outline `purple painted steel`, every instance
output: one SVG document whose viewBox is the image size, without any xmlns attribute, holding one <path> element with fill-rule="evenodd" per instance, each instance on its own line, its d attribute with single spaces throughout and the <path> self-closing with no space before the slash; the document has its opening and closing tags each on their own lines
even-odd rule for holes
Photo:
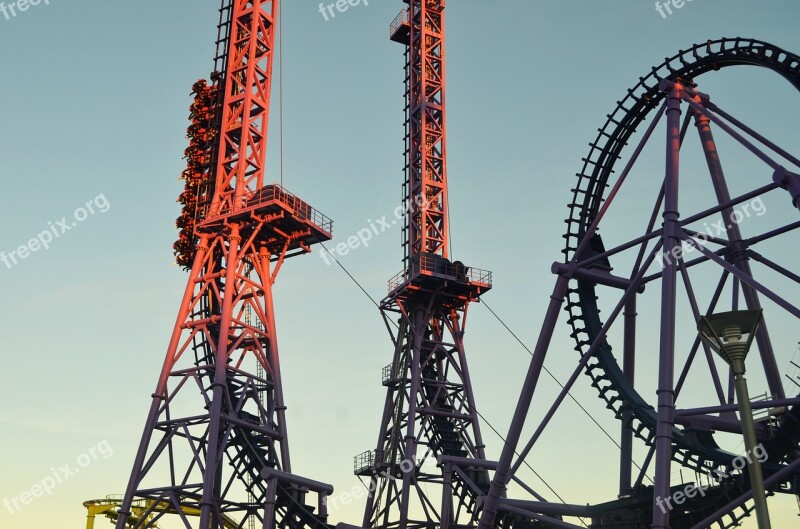
<svg viewBox="0 0 800 529">
<path fill-rule="evenodd" d="M 583 517 L 591 517 L 591 506 L 587 505 L 580 505 L 559 503 L 543 502 L 545 501 L 535 502 L 523 500 L 504 499 L 500 501 L 504 505 L 511 505 L 529 511 L 547 515 L 566 516 L 574 516 L 579 515 Z"/>
<path fill-rule="evenodd" d="M 623 429 L 623 444 L 630 445 L 624 436 L 631 433 L 648 444 L 656 437 L 634 486 L 630 487 L 630 447 L 620 450 L 620 493 L 639 488 L 654 457 L 656 478 L 652 506 L 658 496 L 669 497 L 671 460 L 699 472 L 731 467 L 736 456 L 718 449 L 704 421 L 713 420 L 713 425 L 724 431 L 737 431 L 738 421 L 715 417 L 696 417 L 700 431 L 675 427 L 675 371 L 677 282 L 680 271 L 692 311 L 687 316 L 698 316 L 700 304 L 690 281 L 688 269 L 703 262 L 722 264 L 723 259 L 706 251 L 700 258 L 686 263 L 679 257 L 668 262 L 664 272 L 628 281 L 625 276 L 611 275 L 609 257 L 639 246 L 631 276 L 636 276 L 653 239 L 660 239 L 657 248 L 680 255 L 685 239 L 683 226 L 701 220 L 780 187 L 789 188 L 794 201 L 800 194 L 800 180 L 778 174 L 775 182 L 733 199 L 721 197 L 719 205 L 681 220 L 678 214 L 680 145 L 692 123 L 692 115 L 686 114 L 681 127 L 680 111 L 684 88 L 698 75 L 730 65 L 751 64 L 773 68 L 800 89 L 800 59 L 766 43 L 741 39 L 721 39 L 687 49 L 654 69 L 621 101 L 600 132 L 584 162 L 567 221 L 566 262 L 554 265 L 553 271 L 559 274 L 513 417 L 479 523 L 479 528 L 499 527 L 509 522 L 503 511 L 526 515 L 513 500 L 500 500 L 511 480 L 536 496 L 515 473 L 532 444 L 550 419 L 575 378 L 574 372 L 517 461 L 515 454 L 554 330 L 557 310 L 566 300 L 572 334 L 583 365 L 592 355 L 597 362 L 586 364 L 586 371 L 603 400 L 620 417 L 633 416 L 629 430 Z M 597 342 L 606 338 L 608 320 L 600 319 L 596 288 L 632 288 L 657 279 L 661 279 L 661 336 L 658 385 L 658 409 L 655 414 L 625 374 L 632 372 L 633 352 L 626 354 L 626 361 L 620 371 L 609 344 L 598 349 Z M 664 99 L 668 123 L 667 174 L 644 236 L 609 249 L 596 231 L 645 142 L 641 142 L 614 183 L 611 178 L 620 155 L 651 111 L 656 110 Z M 652 501 L 647 490 L 632 490 L 633 502 L 612 502 L 647 517 L 653 516 L 653 527 L 663 529 L 670 526 L 669 514 L 659 515 L 660 508 L 641 505 Z M 625 518 L 604 518 L 607 508 L 616 515 L 616 506 L 597 506 L 592 515 L 594 525 Z M 704 349 L 718 400 L 725 397 L 709 351 Z M 724 267 L 711 303 L 712 309 L 720 299 L 732 267 Z M 701 344 L 696 340 L 677 386 L 683 385 Z M 684 529 L 693 513 L 676 511 L 673 521 Z M 634 323 L 625 332 L 626 351 L 633 351 Z M 724 528 L 737 524 L 746 513 L 729 513 L 732 521 L 720 523 Z M 763 240 L 794 229 L 786 226 L 755 238 Z M 663 201 L 664 229 L 653 229 Z M 716 236 L 712 241 L 724 246 L 717 255 L 725 254 L 730 243 Z M 721 491 L 716 491 L 715 504 L 725 500 Z M 660 88 L 651 83 L 669 78 Z M 754 136 L 767 146 L 775 147 L 762 137 Z M 528 511 L 537 511 L 533 501 Z M 626 315 L 634 310 L 626 304 Z M 644 135 L 649 136 L 655 124 Z"/>
<path fill-rule="evenodd" d="M 725 397 L 718 371 L 714 362 L 714 358 L 710 349 L 706 343 L 702 341 L 698 335 L 695 340 L 684 367 L 680 375 L 675 388 L 675 400 L 679 395 L 682 387 L 688 375 L 689 369 L 698 350 L 702 344 L 704 353 L 718 399 L 721 403 L 725 403 Z M 686 267 L 681 260 L 680 271 L 692 309 L 695 320 L 699 320 L 700 316 L 699 308 L 689 277 Z M 710 302 L 709 307 L 705 314 L 713 313 L 720 298 L 729 273 L 724 271 Z"/>
<path fill-rule="evenodd" d="M 446 144 L 445 68 L 445 0 L 406 0 L 408 6 L 390 25 L 390 40 L 406 45 L 406 152 L 403 204 L 407 213 L 403 237 L 404 269 L 389 281 L 389 292 L 379 305 L 394 346 L 393 364 L 384 369 L 383 385 L 388 389 L 375 452 L 356 457 L 356 474 L 371 478 L 362 525 L 367 528 L 401 529 L 426 527 L 430 529 L 471 524 L 477 514 L 481 486 L 489 484 L 489 472 L 478 465 L 467 465 L 468 471 L 452 461 L 435 470 L 421 467 L 421 457 L 455 456 L 478 462 L 485 460 L 484 446 L 463 338 L 468 306 L 491 288 L 491 273 L 450 260 Z M 433 506 L 441 492 L 440 506 Z M 391 327 L 398 323 L 397 333 Z"/>
<path fill-rule="evenodd" d="M 800 228 L 800 220 L 782 227 L 757 236 L 752 237 L 746 240 L 747 246 L 752 246 L 756 244 L 794 230 Z"/>
<path fill-rule="evenodd" d="M 480 529 L 492 529 L 499 505 L 499 501 L 504 492 L 512 474 L 510 470 L 513 457 L 520 439 L 522 431 L 542 369 L 558 318 L 562 306 L 569 286 L 569 278 L 565 276 L 558 276 L 537 342 L 515 410 L 512 420 L 490 488 L 486 496 L 478 527 Z"/>
<path fill-rule="evenodd" d="M 675 424 L 682 426 L 686 429 L 692 430 L 722 432 L 730 433 L 742 436 L 742 427 L 738 417 L 731 419 L 709 416 L 675 416 Z M 761 425 L 756 428 L 760 438 L 766 441 L 769 439 L 769 431 L 765 426 Z"/>
<path fill-rule="evenodd" d="M 225 386 L 221 381 L 227 380 L 227 363 L 229 340 L 220 340 L 216 357 L 213 389 L 209 421 L 208 453 L 214 456 L 206 459 L 201 505 L 200 528 L 211 527 L 211 520 L 218 492 L 216 488 L 218 477 L 218 468 L 221 458 L 217 459 L 216 454 L 222 454 L 221 446 L 222 430 L 222 409 Z M 224 292 L 221 315 L 220 328 L 227 330 L 231 327 L 233 298 L 237 295 L 234 288 L 226 288 Z M 228 258 L 230 263 L 237 263 L 239 259 L 239 250 L 241 238 L 238 225 L 233 225 L 228 238 L 229 242 L 229 249 Z M 220 522 L 215 519 L 215 526 Z"/>
<path fill-rule="evenodd" d="M 778 170 L 782 168 L 780 164 L 774 160 L 754 144 L 745 138 L 703 105 L 693 100 L 692 95 L 684 93 L 681 98 L 692 107 L 696 111 L 706 116 L 718 126 L 741 144 L 757 157 L 774 170 Z"/>
<path fill-rule="evenodd" d="M 543 502 L 547 502 L 546 498 L 539 494 L 529 486 L 523 481 L 515 475 L 512 475 L 511 480 L 518 485 L 524 490 L 539 501 Z"/>
<path fill-rule="evenodd" d="M 721 205 L 732 201 L 711 128 L 708 116 L 704 114 L 696 114 L 696 125 L 717 199 Z M 765 319 L 758 328 L 756 338 L 758 347 L 770 392 L 774 397 L 785 398 L 781 377 L 770 338 Z M 744 242 L 739 225 L 734 222 L 729 222 L 725 225 L 734 264 L 744 274 L 752 276 L 752 271 L 746 253 L 747 247 Z M 761 310 L 762 308 L 757 292 L 751 286 L 744 284 L 742 290 L 748 310 Z M 733 219 L 733 208 L 727 208 L 722 211 L 725 219 Z"/>
<path fill-rule="evenodd" d="M 778 188 L 777 184 L 771 183 L 739 196 L 731 201 L 709 208 L 706 210 L 688 217 L 683 220 L 683 224 L 688 225 L 720 212 L 728 208 L 750 200 Z"/>
<path fill-rule="evenodd" d="M 783 298 L 779 296 L 750 276 L 743 273 L 737 268 L 707 249 L 702 245 L 687 235 L 682 239 L 691 244 L 708 258 L 727 270 L 742 281 L 773 301 L 774 302 L 796 317 L 800 319 L 800 308 L 790 303 Z"/>
<path fill-rule="evenodd" d="M 668 260 L 664 268 L 662 287 L 659 368 L 657 396 L 658 400 L 657 412 L 658 420 L 654 443 L 656 447 L 656 466 L 654 480 L 653 529 L 669 529 L 669 512 L 660 510 L 655 503 L 655 498 L 667 498 L 670 494 L 670 472 L 672 457 L 672 429 L 674 425 L 674 369 L 677 268 L 677 260 Z M 667 123 L 664 219 L 664 251 L 674 256 L 681 247 L 679 213 L 679 185 L 681 86 L 676 84 L 670 91 L 667 100 Z"/>
<path fill-rule="evenodd" d="M 757 261 L 767 266 L 773 270 L 780 273 L 786 277 L 800 284 L 800 275 L 796 274 L 781 266 L 760 254 L 748 248 L 747 255 Z"/>
<path fill-rule="evenodd" d="M 593 341 L 588 350 L 584 353 L 577 366 L 564 385 L 545 416 L 541 421 L 537 429 L 523 449 L 518 453 L 516 463 L 510 468 L 513 475 L 519 468 L 538 439 L 545 429 L 577 379 L 599 347 L 605 342 L 605 336 L 629 300 L 635 297 L 635 293 L 638 289 L 638 284 L 641 280 L 644 273 L 654 260 L 660 246 L 656 245 L 651 252 L 644 266 L 632 281 L 621 299 L 612 311 L 608 319 L 599 333 L 597 338 Z"/>
<path fill-rule="evenodd" d="M 637 305 L 637 296 L 633 295 L 626 302 L 624 314 L 623 373 L 632 387 L 635 383 L 636 339 Z M 633 436 L 633 432 L 630 428 L 630 423 L 632 416 L 631 410 L 626 410 L 621 417 L 620 432 L 620 459 L 619 496 L 624 497 L 630 495 L 632 491 Z"/>
<path fill-rule="evenodd" d="M 718 114 L 762 143 L 800 168 L 800 159 L 794 156 L 748 126 L 723 110 L 710 100 L 706 100 L 703 104 L 710 110 Z"/>
<path fill-rule="evenodd" d="M 331 222 L 306 203 L 276 185 L 263 186 L 264 176 L 275 27 L 279 0 L 222 0 L 216 74 L 223 109 L 214 136 L 220 138 L 212 178 L 214 185 L 198 192 L 213 192 L 193 228 L 199 242 L 172 335 L 117 520 L 117 529 L 128 527 L 134 497 L 152 501 L 151 515 L 137 520 L 136 528 L 155 527 L 167 514 L 177 514 L 188 528 L 184 510 L 199 514 L 199 527 L 210 529 L 266 523 L 266 529 L 289 524 L 294 528 L 327 529 L 324 511 L 305 505 L 308 480 L 297 477 L 287 482 L 291 466 L 272 292 L 278 271 L 286 258 L 310 252 L 311 245 L 331 239 Z M 275 469 L 281 479 L 260 479 L 263 467 Z M 321 503 L 331 487 L 317 491 Z"/>
<path fill-rule="evenodd" d="M 575 279 L 586 280 L 597 284 L 615 288 L 622 290 L 626 290 L 630 287 L 632 283 L 630 279 L 623 277 L 615 276 L 608 271 L 593 269 L 587 269 L 570 264 L 560 263 L 554 263 L 551 267 L 551 273 L 558 275 L 567 275 Z M 642 284 L 637 286 L 636 291 L 643 294 L 646 285 Z"/>
<path fill-rule="evenodd" d="M 646 472 L 650 465 L 655 454 L 655 445 L 651 445 L 645 458 L 640 468 L 640 470 L 636 480 L 634 484 L 634 490 L 642 486 L 644 478 L 646 477 Z"/>
<path fill-rule="evenodd" d="M 504 510 L 510 513 L 517 514 L 527 518 L 542 522 L 548 529 L 551 527 L 558 527 L 566 529 L 585 529 L 584 527 L 569 523 L 547 516 L 533 512 L 529 510 L 514 506 L 504 502 L 502 504 Z"/>
<path fill-rule="evenodd" d="M 597 228 L 624 182 L 653 132 L 664 114 L 667 107 L 666 104 L 660 107 L 655 117 L 651 122 L 628 162 L 618 178 L 599 211 L 586 232 L 575 251 L 575 256 L 582 256 L 588 246 L 593 235 L 597 232 Z M 583 267 L 599 257 L 579 263 L 578 266 Z"/>
<path fill-rule="evenodd" d="M 708 407 L 685 409 L 680 409 L 676 410 L 676 416 L 686 416 L 703 415 L 728 412 L 733 411 L 738 411 L 738 405 L 721 405 Z M 752 402 L 751 406 L 752 410 L 792 406 L 800 404 L 800 398 L 785 398 L 781 399 L 771 399 L 767 401 Z"/>
<path fill-rule="evenodd" d="M 574 268 L 586 268 L 606 258 L 651 240 L 663 236 L 663 229 L 657 229 L 657 230 L 649 232 L 626 243 L 620 245 L 610 250 L 604 251 L 584 260 L 578 262 L 574 264 Z M 651 276 L 648 276 L 644 278 L 645 283 Z"/>
<path fill-rule="evenodd" d="M 653 209 L 646 229 L 644 230 L 646 235 L 647 234 L 653 233 L 655 224 L 662 206 L 664 197 L 664 187 L 662 183 L 662 186 Z M 647 249 L 646 245 L 642 244 L 639 249 L 633 268 L 632 266 L 631 276 L 635 275 L 639 271 Z"/>
<path fill-rule="evenodd" d="M 781 169 L 782 170 L 776 170 L 773 176 L 774 181 L 789 192 L 792 198 L 792 203 L 796 208 L 800 209 L 800 175 Z"/>
<path fill-rule="evenodd" d="M 748 491 L 693 526 L 691 529 L 705 529 L 712 524 L 722 516 L 752 498 L 752 491 Z M 764 480 L 765 487 L 769 489 L 780 483 L 786 478 L 791 476 L 796 472 L 800 471 L 800 459 L 797 459 L 783 468 L 779 471 Z"/>
<path fill-rule="evenodd" d="M 138 449 L 135 458 L 122 503 L 119 512 L 120 518 L 125 518 L 131 515 L 131 507 L 138 484 L 138 476 L 140 469 L 144 467 L 145 460 L 159 414 L 159 410 L 167 397 L 167 384 L 172 366 L 170 359 L 172 352 L 177 350 L 182 334 L 182 325 L 184 321 L 184 316 L 188 311 L 194 293 L 193 289 L 186 288 L 178 312 L 177 320 L 170 339 L 167 356 L 164 361 L 157 385 L 153 394 L 151 404 Z M 201 237 L 197 250 L 197 254 L 203 256 L 208 250 L 208 237 Z M 198 275 L 204 260 L 196 257 L 190 274 L 193 278 Z"/>
</svg>

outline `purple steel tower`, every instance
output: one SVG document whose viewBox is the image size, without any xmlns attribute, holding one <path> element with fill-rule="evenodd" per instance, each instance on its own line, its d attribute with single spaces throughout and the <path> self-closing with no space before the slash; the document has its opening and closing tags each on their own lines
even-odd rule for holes
<svg viewBox="0 0 800 529">
<path fill-rule="evenodd" d="M 444 0 L 407 0 L 408 5 L 390 26 L 390 39 L 405 46 L 406 123 L 406 162 L 403 195 L 407 221 L 404 230 L 404 270 L 389 282 L 389 293 L 379 306 L 391 335 L 394 350 L 392 363 L 383 369 L 383 383 L 387 392 L 376 449 L 355 457 L 355 474 L 371 479 L 363 523 L 364 527 L 398 528 L 443 527 L 466 524 L 475 519 L 477 498 L 488 489 L 489 479 L 484 460 L 484 450 L 463 341 L 468 305 L 491 287 L 491 274 L 450 260 L 446 162 Z"/>
<path fill-rule="evenodd" d="M 783 345 L 767 328 L 797 328 L 800 312 L 796 302 L 800 275 L 778 262 L 789 248 L 798 248 L 800 196 L 800 158 L 745 124 L 697 90 L 695 82 L 704 74 L 732 66 L 756 66 L 775 71 L 800 91 L 800 57 L 763 41 L 735 38 L 710 41 L 680 52 L 642 77 L 608 117 L 585 159 L 569 208 L 564 261 L 554 263 L 555 284 L 508 434 L 480 515 L 479 529 L 502 526 L 508 514 L 523 516 L 542 527 L 581 528 L 564 517 L 591 518 L 591 529 L 696 529 L 737 527 L 752 511 L 753 488 L 739 455 L 723 450 L 717 440 L 726 434 L 747 435 L 734 403 L 734 372 L 724 365 L 722 374 L 708 343 L 697 335 L 697 323 L 706 315 L 764 314 L 763 324 L 748 330 L 753 348 L 747 368 L 761 372 L 767 392 L 763 401 L 751 404 L 765 414 L 756 421 L 755 434 L 762 449 L 763 484 L 768 492 L 800 495 L 800 397 L 787 398 L 776 359 Z M 586 374 L 609 410 L 621 421 L 619 469 L 609 485 L 620 487 L 617 499 L 597 506 L 549 502 L 524 481 L 519 471 L 582 372 Z M 528 441 L 521 436 L 562 308 L 567 312 L 578 364 Z M 739 180 L 728 175 L 718 148 L 716 136 L 723 135 L 762 164 Z M 638 159 L 662 123 L 667 126 L 657 145 L 666 152 L 663 174 L 639 169 Z M 637 359 L 658 358 L 656 387 L 646 392 L 634 375 Z M 693 143 L 708 169 L 682 170 L 681 159 Z M 742 222 L 748 206 L 763 205 L 762 196 L 772 205 L 770 215 Z M 635 470 L 633 441 L 642 442 L 647 454 Z M 619 210 L 620 196 L 632 191 L 638 205 Z M 646 313 L 657 324 L 655 336 L 640 329 Z M 509 488 L 518 486 L 531 496 L 527 499 L 509 499 Z M 646 189 L 652 192 L 652 207 L 640 207 Z M 734 324 L 724 331 L 740 339 L 744 330 Z M 685 401 L 691 398 L 710 400 L 710 405 L 697 406 Z M 611 341 L 618 338 L 620 361 L 613 354 Z M 687 468 L 690 481 L 673 473 Z M 689 385 L 700 395 L 684 396 Z M 691 129 L 696 128 L 698 139 L 689 142 Z M 642 228 L 631 219 L 642 213 Z M 618 220 L 635 231 L 625 233 Z M 754 103 L 766 103 L 768 98 L 758 97 Z M 710 204 L 699 207 L 703 195 Z M 604 306 L 597 299 L 612 300 Z"/>
</svg>

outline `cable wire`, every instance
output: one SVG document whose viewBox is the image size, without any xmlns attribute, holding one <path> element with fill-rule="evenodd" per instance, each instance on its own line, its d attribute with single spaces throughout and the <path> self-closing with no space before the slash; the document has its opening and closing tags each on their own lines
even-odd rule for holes
<svg viewBox="0 0 800 529">
<path fill-rule="evenodd" d="M 611 440 L 614 445 L 621 450 L 622 448 L 616 440 L 570 392 L 567 392 L 567 395 L 607 437 Z M 498 321 L 529 354 L 533 357 L 533 353 L 518 336 L 495 312 L 484 300 L 480 301 Z M 564 386 L 560 381 L 544 364 L 541 368 L 564 390 Z M 643 469 L 632 459 L 631 461 L 637 469 L 641 471 Z M 654 481 L 645 473 L 645 477 L 652 482 Z"/>
<path fill-rule="evenodd" d="M 337 264 L 365 295 L 370 301 L 374 305 L 380 309 L 380 305 L 375 300 L 366 290 L 358 280 L 349 272 L 345 266 L 334 257 L 332 253 L 327 250 L 323 243 L 319 241 L 323 248 L 333 259 Z M 527 461 L 523 460 L 523 464 L 532 471 L 535 476 L 557 497 L 559 501 L 566 506 L 568 505 L 565 501 L 549 484 L 539 473 L 530 466 Z M 476 408 L 476 413 L 480 418 L 504 444 L 508 444 L 505 438 Z M 581 517 L 575 515 L 584 526 L 588 527 Z M 515 453 L 518 457 L 520 455 L 515 449 Z M 395 322 L 391 321 L 396 327 L 397 325 Z"/>
</svg>

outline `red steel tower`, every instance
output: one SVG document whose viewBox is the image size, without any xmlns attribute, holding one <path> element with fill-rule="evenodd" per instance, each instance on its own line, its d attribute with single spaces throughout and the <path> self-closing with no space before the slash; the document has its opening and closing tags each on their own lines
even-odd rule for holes
<svg viewBox="0 0 800 529">
<path fill-rule="evenodd" d="M 121 507 L 116 527 L 155 527 L 165 515 L 176 515 L 187 528 L 326 527 L 325 497 L 333 491 L 329 485 L 292 475 L 274 312 L 272 287 L 285 258 L 309 252 L 312 244 L 331 239 L 332 222 L 303 201 L 276 185 L 264 185 L 273 55 L 279 0 L 222 0 L 213 85 L 196 83 L 186 172 L 187 190 L 179 199 L 186 207 L 178 223 L 183 230 L 175 248 L 179 263 L 188 268 L 190 274 Z M 307 506 L 308 493 L 317 493 L 317 505 Z"/>
<path fill-rule="evenodd" d="M 406 46 L 406 160 L 403 200 L 407 211 L 404 229 L 404 270 L 389 282 L 389 295 L 381 301 L 381 310 L 394 345 L 393 362 L 383 369 L 383 385 L 388 389 L 376 449 L 355 457 L 355 474 L 370 478 L 369 491 L 363 522 L 364 527 L 400 528 L 419 527 L 447 529 L 451 524 L 475 523 L 477 500 L 489 487 L 487 467 L 463 341 L 468 305 L 491 287 L 491 274 L 450 260 L 446 161 L 444 0 L 405 0 L 408 5 L 390 26 L 390 39 Z"/>
</svg>

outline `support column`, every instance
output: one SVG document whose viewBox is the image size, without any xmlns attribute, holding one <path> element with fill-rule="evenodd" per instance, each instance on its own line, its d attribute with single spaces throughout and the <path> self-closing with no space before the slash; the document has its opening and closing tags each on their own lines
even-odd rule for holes
<svg viewBox="0 0 800 529">
<path fill-rule="evenodd" d="M 699 134 L 718 202 L 722 204 L 731 201 L 730 193 L 711 129 L 709 118 L 703 114 L 697 113 L 695 121 Z M 768 331 L 766 321 L 762 321 L 756 333 L 756 340 L 770 391 L 771 395 L 777 398 L 786 398 L 781 380 L 781 372 L 777 364 Z M 731 244 L 733 264 L 746 275 L 752 277 L 752 272 L 740 228 L 734 218 L 734 209 L 730 207 L 722 211 L 728 238 Z M 757 291 L 748 284 L 741 282 L 742 293 L 749 311 L 762 309 Z"/>
<path fill-rule="evenodd" d="M 420 389 L 422 354 L 422 342 L 427 326 L 426 309 L 418 308 L 413 311 L 413 326 L 411 330 L 413 339 L 411 365 L 412 378 L 409 393 L 407 428 L 405 436 L 405 459 L 399 464 L 403 473 L 400 514 L 398 529 L 406 529 L 408 522 L 408 513 L 410 502 L 410 494 L 412 485 L 416 478 L 416 461 L 417 435 L 416 428 L 417 400 Z M 408 471 L 406 465 L 410 465 Z"/>
<path fill-rule="evenodd" d="M 681 254 L 681 228 L 679 220 L 679 181 L 681 94 L 682 86 L 676 83 L 668 94 L 666 115 L 667 123 L 665 189 L 663 234 L 664 267 L 662 281 L 660 343 L 659 364 L 657 422 L 655 441 L 656 452 L 652 529 L 669 529 L 669 511 L 659 507 L 658 501 L 670 497 L 670 474 L 672 454 L 672 433 L 675 412 L 674 397 L 674 370 L 675 324 L 677 282 L 677 256 Z"/>
<path fill-rule="evenodd" d="M 490 529 L 493 525 L 499 502 L 510 478 L 510 470 L 512 462 L 531 403 L 532 399 L 564 300 L 570 279 L 564 275 L 559 275 L 545 317 L 540 335 L 535 348 L 511 424 L 491 486 L 486 498 L 478 527 L 480 529 Z"/>
<path fill-rule="evenodd" d="M 636 327 L 637 307 L 637 299 L 635 293 L 630 296 L 625 306 L 624 319 L 623 372 L 630 385 L 634 385 L 635 375 Z M 626 497 L 632 494 L 632 481 L 633 433 L 629 425 L 632 415 L 631 410 L 627 410 L 622 413 L 620 464 L 620 478 L 619 497 Z"/>
<path fill-rule="evenodd" d="M 228 336 L 231 323 L 233 300 L 236 294 L 234 285 L 238 271 L 236 266 L 239 261 L 239 248 L 241 241 L 238 225 L 234 224 L 228 237 L 228 254 L 226 258 L 227 271 L 222 309 L 222 316 L 217 337 L 217 349 L 215 353 L 215 370 L 211 408 L 209 414 L 208 447 L 206 455 L 203 490 L 203 496 L 201 502 L 200 527 L 210 527 L 213 519 L 215 527 L 218 521 L 216 515 L 212 510 L 215 504 L 216 492 L 219 482 L 219 465 L 222 447 L 220 442 L 223 434 L 221 427 L 222 404 L 225 397 L 224 393 L 227 389 L 225 385 L 228 353 Z"/>
</svg>

